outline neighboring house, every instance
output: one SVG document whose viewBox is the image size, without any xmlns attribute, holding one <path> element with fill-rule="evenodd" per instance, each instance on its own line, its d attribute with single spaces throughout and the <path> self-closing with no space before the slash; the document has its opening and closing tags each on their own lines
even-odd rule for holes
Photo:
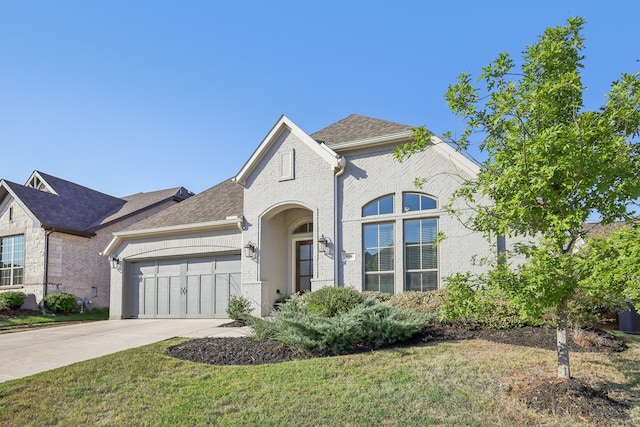
<svg viewBox="0 0 640 427">
<path fill-rule="evenodd" d="M 284 115 L 280 118 L 235 177 L 157 215 L 117 233 L 103 253 L 115 260 L 111 280 L 111 317 L 225 317 L 229 295 L 241 294 L 253 301 L 256 315 L 267 315 L 277 298 L 283 295 L 337 285 L 382 292 L 426 291 L 443 287 L 443 277 L 456 272 L 481 271 L 482 267 L 473 264 L 472 258 L 490 256 L 497 249 L 479 234 L 470 230 L 443 208 L 463 180 L 475 176 L 479 166 L 436 137 L 427 149 L 400 163 L 393 158 L 394 146 L 411 140 L 411 126 L 404 125 L 354 114 L 313 134 L 306 133 Z M 417 177 L 429 178 L 419 190 L 414 183 Z M 435 246 L 438 232 L 444 233 L 447 238 Z"/>
<path fill-rule="evenodd" d="M 121 198 L 114 197 L 35 170 L 24 186 L 0 179 L 0 291 L 19 290 L 33 296 L 38 303 L 49 293 L 70 293 L 91 303 L 92 307 L 109 306 L 110 261 L 100 254 L 112 237 L 112 233 L 159 212 L 193 195 L 183 187 L 145 193 L 140 193 Z"/>
</svg>

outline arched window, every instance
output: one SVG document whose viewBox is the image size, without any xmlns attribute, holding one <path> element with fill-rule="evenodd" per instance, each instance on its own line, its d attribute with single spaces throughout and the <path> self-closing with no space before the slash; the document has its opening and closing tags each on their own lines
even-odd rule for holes
<svg viewBox="0 0 640 427">
<path fill-rule="evenodd" d="M 304 223 L 297 227 L 293 230 L 293 234 L 297 234 L 308 233 L 313 232 L 313 224 L 314 223 L 310 222 L 308 223 Z"/>
<path fill-rule="evenodd" d="M 385 214 L 393 213 L 394 195 L 387 195 L 374 200 L 364 206 L 362 210 L 362 217 Z"/>
<path fill-rule="evenodd" d="M 429 196 L 419 193 L 403 193 L 403 212 L 418 211 L 437 209 L 437 200 Z"/>
</svg>

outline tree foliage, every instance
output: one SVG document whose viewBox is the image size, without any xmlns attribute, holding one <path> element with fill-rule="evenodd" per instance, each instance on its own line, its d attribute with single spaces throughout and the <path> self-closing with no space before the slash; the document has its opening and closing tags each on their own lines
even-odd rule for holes
<svg viewBox="0 0 640 427">
<path fill-rule="evenodd" d="M 525 49 L 519 67 L 508 53 L 502 53 L 483 69 L 477 82 L 467 73 L 462 73 L 448 89 L 445 97 L 452 111 L 465 120 L 467 126 L 456 141 L 451 140 L 451 134 L 444 135 L 463 149 L 467 148 L 476 134 L 483 136 L 479 148 L 487 157 L 476 177 L 464 182 L 448 206 L 453 209 L 455 199 L 462 199 L 474 209 L 468 225 L 486 235 L 527 236 L 534 238 L 540 243 L 526 251 L 531 263 L 517 274 L 517 280 L 497 281 L 520 308 L 534 314 L 555 306 L 558 321 L 559 376 L 569 377 L 568 348 L 566 340 L 567 303 L 581 286 L 576 244 L 584 235 L 583 223 L 596 211 L 604 224 L 633 217 L 628 204 L 640 197 L 640 74 L 623 74 L 613 83 L 602 107 L 597 110 L 586 110 L 583 101 L 584 86 L 581 78 L 584 42 L 581 31 L 585 21 L 581 18 L 570 18 L 566 25 L 548 28 L 535 43 Z M 431 142 L 432 135 L 422 127 L 414 131 L 414 141 L 395 152 L 401 158 L 426 148 Z"/>
</svg>

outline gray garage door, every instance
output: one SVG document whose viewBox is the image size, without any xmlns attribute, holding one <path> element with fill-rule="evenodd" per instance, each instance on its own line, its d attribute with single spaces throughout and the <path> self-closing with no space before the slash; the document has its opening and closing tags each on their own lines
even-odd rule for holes
<svg viewBox="0 0 640 427">
<path fill-rule="evenodd" d="M 227 317 L 226 311 L 230 295 L 241 295 L 240 286 L 240 256 L 228 256 L 226 257 L 214 257 L 134 263 L 133 270 L 134 290 L 137 286 L 137 312 L 133 315 L 141 318 L 198 318 Z"/>
</svg>

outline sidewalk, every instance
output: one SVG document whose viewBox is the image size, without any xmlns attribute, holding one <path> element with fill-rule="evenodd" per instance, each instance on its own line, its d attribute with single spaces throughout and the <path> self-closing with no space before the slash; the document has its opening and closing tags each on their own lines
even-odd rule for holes
<svg viewBox="0 0 640 427">
<path fill-rule="evenodd" d="M 125 319 L 93 322 L 0 334 L 0 358 L 2 365 L 0 372 L 0 382 L 24 377 L 56 368 L 128 349 L 150 344 L 175 337 L 197 338 L 202 337 L 234 337 L 249 335 L 249 328 L 218 327 L 231 321 L 227 319 Z"/>
</svg>

